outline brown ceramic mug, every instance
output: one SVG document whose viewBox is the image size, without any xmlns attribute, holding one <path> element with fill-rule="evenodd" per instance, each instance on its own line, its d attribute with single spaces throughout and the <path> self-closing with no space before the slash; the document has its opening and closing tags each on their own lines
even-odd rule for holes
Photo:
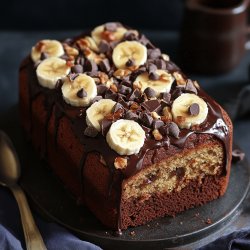
<svg viewBox="0 0 250 250">
<path fill-rule="evenodd" d="M 247 11 L 249 3 L 249 0 L 187 0 L 185 10 L 183 24 L 181 34 L 181 60 L 183 68 L 188 71 L 200 73 L 213 74 L 226 72 L 234 68 L 240 61 L 245 52 L 245 46 L 247 39 L 248 30 L 247 23 L 248 14 Z"/>
</svg>

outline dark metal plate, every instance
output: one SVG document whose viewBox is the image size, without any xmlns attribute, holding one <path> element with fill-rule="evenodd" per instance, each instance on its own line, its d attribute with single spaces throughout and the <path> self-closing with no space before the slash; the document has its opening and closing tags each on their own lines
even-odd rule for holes
<svg viewBox="0 0 250 250">
<path fill-rule="evenodd" d="M 168 247 L 174 247 L 190 243 L 198 240 L 211 234 L 229 222 L 244 199 L 248 191 L 249 187 L 250 174 L 249 165 L 246 160 L 232 166 L 229 185 L 226 194 L 221 198 L 211 202 L 203 206 L 188 210 L 178 215 L 174 218 L 168 217 L 158 219 L 146 225 L 124 231 L 122 236 L 118 237 L 114 235 L 114 232 L 106 228 L 84 207 L 76 204 L 75 200 L 71 196 L 68 191 L 64 189 L 62 184 L 53 174 L 44 162 L 40 161 L 38 157 L 29 144 L 25 141 L 18 123 L 15 113 L 6 116 L 6 120 L 1 125 L 13 140 L 19 154 L 23 171 L 21 183 L 32 202 L 39 211 L 48 218 L 55 221 L 76 233 L 82 239 L 87 240 L 101 246 L 106 249 L 160 249 Z M 211 220 L 211 224 L 206 223 L 208 218 Z"/>
</svg>

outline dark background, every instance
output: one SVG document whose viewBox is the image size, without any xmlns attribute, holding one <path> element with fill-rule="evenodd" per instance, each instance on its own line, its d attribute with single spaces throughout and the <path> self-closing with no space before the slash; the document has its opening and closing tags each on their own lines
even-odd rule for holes
<svg viewBox="0 0 250 250">
<path fill-rule="evenodd" d="M 136 28 L 141 29 L 155 29 L 174 30 L 180 28 L 184 0 L 156 0 L 152 1 L 142 0 L 98 0 L 42 0 L 38 1 L 34 0 L 25 0 L 21 1 L 17 0 L 7 0 L 1 2 L 0 13 L 0 29 L 9 30 L 47 30 L 84 29 L 92 27 L 108 21 L 119 21 Z"/>
</svg>

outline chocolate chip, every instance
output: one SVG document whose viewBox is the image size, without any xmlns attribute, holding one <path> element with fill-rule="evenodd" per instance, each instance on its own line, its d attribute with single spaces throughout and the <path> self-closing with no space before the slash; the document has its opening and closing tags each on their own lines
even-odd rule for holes
<svg viewBox="0 0 250 250">
<path fill-rule="evenodd" d="M 148 98 L 151 98 L 156 96 L 156 91 L 153 89 L 149 87 L 147 87 L 144 91 L 144 92 Z"/>
<path fill-rule="evenodd" d="M 160 133 L 165 136 L 166 135 L 168 135 L 169 131 L 169 129 L 168 125 L 163 125 L 165 126 L 161 126 L 159 129 Z"/>
<path fill-rule="evenodd" d="M 78 74 L 74 73 L 70 73 L 68 76 L 68 77 L 70 81 L 74 81 L 75 78 L 78 77 Z"/>
<path fill-rule="evenodd" d="M 62 43 L 67 43 L 65 44 L 71 45 L 73 41 L 73 39 L 71 38 L 67 38 L 63 40 Z"/>
<path fill-rule="evenodd" d="M 97 85 L 97 91 L 98 95 L 103 95 L 108 89 L 105 85 L 101 84 Z"/>
<path fill-rule="evenodd" d="M 239 149 L 234 149 L 232 152 L 232 161 L 235 163 L 241 161 L 243 161 L 245 157 L 245 153 L 243 152 Z"/>
<path fill-rule="evenodd" d="M 154 129 L 158 129 L 164 125 L 164 122 L 160 120 L 154 120 L 152 125 Z"/>
<path fill-rule="evenodd" d="M 83 56 L 81 55 L 77 57 L 75 61 L 77 65 L 78 64 L 79 64 L 83 66 L 85 62 L 85 60 Z"/>
<path fill-rule="evenodd" d="M 192 80 L 188 79 L 185 87 L 185 91 L 191 93 L 193 93 L 197 95 L 197 93 L 198 93 L 196 88 L 193 83 Z"/>
<path fill-rule="evenodd" d="M 64 54 L 65 55 L 60 56 L 60 58 L 66 61 L 68 61 L 70 59 L 68 55 Z"/>
<path fill-rule="evenodd" d="M 183 167 L 178 167 L 176 170 L 176 175 L 178 179 L 182 179 L 185 175 L 186 169 Z"/>
<path fill-rule="evenodd" d="M 147 51 L 149 60 L 150 59 L 156 59 L 160 57 L 161 56 L 161 52 L 159 48 L 154 48 L 156 49 L 148 49 Z"/>
<path fill-rule="evenodd" d="M 128 59 L 128 60 L 125 65 L 127 66 L 125 67 L 129 67 L 134 66 L 135 62 L 134 59 Z"/>
<path fill-rule="evenodd" d="M 131 88 L 124 85 L 119 85 L 118 88 L 119 93 L 126 95 L 130 94 L 132 91 L 132 89 Z"/>
<path fill-rule="evenodd" d="M 145 35 L 141 35 L 140 40 L 139 38 L 139 42 L 148 47 L 149 48 L 154 48 L 154 47 L 148 39 L 147 39 Z"/>
<path fill-rule="evenodd" d="M 106 136 L 107 133 L 109 129 L 112 124 L 112 120 L 104 119 L 103 119 L 100 124 L 101 130 L 102 135 L 105 136 Z"/>
<path fill-rule="evenodd" d="M 143 103 L 142 104 L 141 106 L 146 110 L 149 112 L 154 112 L 155 110 L 155 112 L 159 111 L 159 110 L 161 107 L 159 100 L 149 100 Z"/>
<path fill-rule="evenodd" d="M 128 100 L 131 101 L 133 101 L 141 96 L 141 94 L 139 90 L 137 89 L 133 90 L 133 91 L 129 97 L 128 95 Z"/>
<path fill-rule="evenodd" d="M 169 131 L 168 130 L 169 135 L 170 135 L 176 138 L 180 138 L 179 137 L 180 130 L 176 123 L 172 122 L 171 122 L 167 124 Z"/>
<path fill-rule="evenodd" d="M 86 60 L 85 65 L 85 71 L 93 72 L 98 71 L 98 68 L 96 63 L 92 60 Z"/>
<path fill-rule="evenodd" d="M 104 59 L 99 63 L 99 68 L 100 66 L 101 71 L 108 72 L 109 72 L 109 71 L 111 67 L 110 66 L 109 60 L 106 58 Z"/>
<path fill-rule="evenodd" d="M 91 103 L 97 102 L 102 99 L 102 96 L 98 96 L 100 95 L 96 96 L 91 100 Z"/>
<path fill-rule="evenodd" d="M 182 94 L 183 94 L 183 89 L 184 91 L 183 87 L 181 87 L 177 86 L 173 92 L 171 96 L 172 99 L 176 99 L 177 98 Z"/>
<path fill-rule="evenodd" d="M 150 114 L 145 113 L 141 113 L 140 116 L 140 118 L 143 124 L 148 127 L 152 127 L 151 126 L 153 122 L 153 120 L 152 116 L 148 115 Z"/>
<path fill-rule="evenodd" d="M 72 68 L 71 66 L 71 71 L 74 73 L 82 73 L 83 71 L 83 66 L 79 64 L 76 65 L 75 64 Z"/>
<path fill-rule="evenodd" d="M 125 119 L 130 120 L 132 120 L 137 121 L 138 119 L 138 115 L 130 110 L 128 110 L 125 115 Z"/>
<path fill-rule="evenodd" d="M 100 44 L 99 45 L 99 49 L 100 53 L 106 53 L 110 50 L 110 46 L 108 42 L 104 40 L 101 40 Z"/>
<path fill-rule="evenodd" d="M 43 60 L 48 58 L 49 56 L 47 53 L 43 52 L 42 51 L 40 58 L 40 60 Z"/>
<path fill-rule="evenodd" d="M 148 73 L 151 74 L 149 73 L 153 73 L 157 70 L 157 66 L 155 64 L 151 63 L 150 62 L 147 66 Z"/>
<path fill-rule="evenodd" d="M 138 37 L 134 31 L 129 31 L 131 30 L 127 31 L 124 35 L 125 40 L 131 41 L 139 39 L 138 38 Z"/>
<path fill-rule="evenodd" d="M 144 130 L 146 134 L 149 133 L 150 133 L 151 129 L 143 125 L 141 125 L 142 129 Z"/>
<path fill-rule="evenodd" d="M 171 100 L 171 94 L 170 93 L 166 93 L 166 92 L 162 94 L 162 98 L 163 100 L 166 104 L 170 104 Z"/>
<path fill-rule="evenodd" d="M 55 89 L 58 89 L 62 87 L 63 83 L 64 82 L 60 79 L 58 80 L 57 81 L 55 87 Z"/>
<path fill-rule="evenodd" d="M 98 130 L 93 127 L 87 127 L 84 131 L 84 135 L 85 135 L 89 137 L 96 137 L 98 133 Z"/>
<path fill-rule="evenodd" d="M 157 73 L 153 72 L 152 71 L 149 75 L 149 79 L 152 80 L 158 80 L 160 77 Z"/>
<path fill-rule="evenodd" d="M 168 70 L 170 72 L 175 72 L 180 70 L 178 66 L 177 68 L 177 64 L 176 66 L 172 61 L 168 61 L 167 63 L 166 61 L 166 70 Z"/>
<path fill-rule="evenodd" d="M 77 91 L 77 97 L 82 98 L 87 97 L 87 92 L 83 89 L 85 88 L 81 88 L 81 89 Z"/>
<path fill-rule="evenodd" d="M 114 113 L 120 109 L 124 109 L 123 105 L 118 102 L 114 105 L 114 106 L 112 110 L 113 114 Z"/>
<path fill-rule="evenodd" d="M 105 94 L 105 98 L 108 99 L 110 99 L 116 101 L 117 97 L 117 93 L 116 93 L 113 91 L 109 89 L 108 89 Z"/>
<path fill-rule="evenodd" d="M 164 60 L 160 59 L 156 59 L 154 62 L 158 70 L 159 69 L 166 69 L 166 62 Z"/>
<path fill-rule="evenodd" d="M 188 109 L 189 113 L 191 116 L 195 116 L 199 114 L 200 110 L 199 104 L 196 103 L 192 103 Z"/>
<path fill-rule="evenodd" d="M 108 22 L 110 23 L 106 23 L 104 26 L 104 28 L 106 31 L 115 32 L 117 29 L 117 23 L 113 22 Z"/>
</svg>

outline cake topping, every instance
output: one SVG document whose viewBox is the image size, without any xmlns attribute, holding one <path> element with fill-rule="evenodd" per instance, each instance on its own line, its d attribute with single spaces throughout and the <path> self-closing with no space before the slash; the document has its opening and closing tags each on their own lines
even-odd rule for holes
<svg viewBox="0 0 250 250">
<path fill-rule="evenodd" d="M 113 51 L 112 58 L 114 63 L 117 68 L 124 68 L 128 67 L 126 65 L 129 60 L 133 60 L 133 66 L 138 66 L 142 65 L 146 62 L 147 58 L 147 48 L 143 45 L 140 43 L 136 41 L 125 41 L 120 43 L 115 47 Z"/>
<path fill-rule="evenodd" d="M 199 114 L 200 110 L 199 104 L 195 103 L 192 103 L 188 109 L 190 115 L 193 116 L 197 116 Z"/>
<path fill-rule="evenodd" d="M 140 150 L 144 143 L 145 136 L 145 132 L 137 122 L 130 120 L 120 119 L 115 122 L 111 125 L 110 129 L 107 134 L 106 138 L 107 142 L 111 148 L 121 155 L 128 155 L 137 154 Z"/>
<path fill-rule="evenodd" d="M 65 60 L 55 57 L 51 57 L 42 61 L 38 66 L 36 70 L 37 77 L 40 85 L 47 88 L 52 89 L 54 89 L 58 80 L 63 78 L 67 76 L 68 75 L 70 71 L 70 67 L 68 66 L 67 65 Z"/>
<path fill-rule="evenodd" d="M 34 63 L 35 62 L 36 62 L 40 60 L 40 59 L 42 60 L 49 57 L 59 57 L 63 55 L 64 54 L 64 50 L 62 45 L 59 41 L 55 40 L 40 40 L 31 50 L 31 57 Z M 42 59 L 41 56 L 42 54 L 47 56 Z"/>
<path fill-rule="evenodd" d="M 78 92 L 77 90 L 77 97 L 82 98 L 87 97 L 87 92 L 83 89 L 85 88 L 81 88 Z"/>
<path fill-rule="evenodd" d="M 89 137 L 96 137 L 98 133 L 98 129 L 97 131 L 94 127 L 87 127 L 84 131 L 84 135 L 88 136 Z"/>
<path fill-rule="evenodd" d="M 74 65 L 71 69 L 71 71 L 74 73 L 80 74 L 78 73 L 83 73 L 83 66 L 79 64 Z"/>
<path fill-rule="evenodd" d="M 58 94 L 61 86 L 64 101 L 73 106 L 83 107 L 81 111 L 81 124 L 82 128 L 78 135 L 92 143 L 96 140 L 101 140 L 106 149 L 99 149 L 106 159 L 111 156 L 112 162 L 108 159 L 109 165 L 113 165 L 117 154 L 128 154 L 126 168 L 118 168 L 128 175 L 141 167 L 131 165 L 142 164 L 142 160 L 148 150 L 155 149 L 162 146 L 167 147 L 171 144 L 183 147 L 188 136 L 193 133 L 200 133 L 207 131 L 214 134 L 214 125 L 218 116 L 213 115 L 209 99 L 200 88 L 198 83 L 187 78 L 174 63 L 170 61 L 168 55 L 164 54 L 157 48 L 143 35 L 137 31 L 125 28 L 119 23 L 109 23 L 97 27 L 92 31 L 91 36 L 78 37 L 64 42 L 60 44 L 64 50 L 60 58 L 54 57 L 56 62 L 47 67 L 48 78 L 44 77 L 43 68 L 51 57 L 46 51 L 42 40 L 37 46 L 37 50 L 41 52 L 38 60 L 37 77 L 40 85 L 49 88 L 54 88 L 58 84 Z M 90 147 L 94 150 L 99 151 L 96 141 L 96 148 Z M 215 106 L 216 112 L 220 113 Z"/>
<path fill-rule="evenodd" d="M 159 74 L 159 79 L 155 80 L 153 80 L 149 79 L 149 74 L 146 72 L 139 75 L 137 77 L 135 80 L 134 85 L 141 86 L 141 91 L 144 92 L 146 88 L 150 87 L 151 88 L 156 92 L 156 96 L 159 96 L 160 93 L 170 92 L 171 87 L 174 80 L 174 78 L 167 72 L 163 70 L 156 70 L 155 72 L 158 76 Z"/>
<path fill-rule="evenodd" d="M 86 111 L 86 122 L 88 126 L 91 126 L 95 128 L 99 131 L 101 130 L 100 122 L 109 114 L 111 114 L 112 111 L 116 103 L 112 100 L 108 99 L 101 99 L 101 100 L 92 104 Z"/>
<path fill-rule="evenodd" d="M 73 106 L 81 107 L 82 106 L 88 106 L 92 100 L 93 98 L 97 96 L 97 88 L 93 78 L 85 74 L 79 74 L 72 80 L 71 81 L 68 77 L 64 82 L 64 83 L 62 87 L 62 92 L 65 102 Z"/>
<path fill-rule="evenodd" d="M 94 39 L 97 44 L 99 44 L 101 40 L 105 40 L 109 42 L 116 41 L 118 41 L 122 39 L 124 35 L 127 31 L 128 30 L 121 26 L 118 27 L 118 24 L 115 30 L 107 30 L 107 26 L 103 25 L 99 25 L 101 26 L 97 26 L 91 33 L 92 38 Z M 111 27 L 110 23 L 108 26 L 109 27 Z M 114 28 L 114 25 L 113 26 Z"/>
<path fill-rule="evenodd" d="M 198 125 L 204 122 L 207 116 L 208 112 L 208 107 L 205 101 L 200 97 L 194 94 L 193 94 L 186 93 L 182 94 L 174 100 L 172 106 L 172 110 L 173 120 L 178 124 L 180 128 L 185 128 L 189 129 L 190 127 L 194 125 Z M 194 114 L 191 114 L 190 107 L 193 110 Z M 197 106 L 198 104 L 199 109 L 199 113 L 196 112 L 198 111 Z M 193 115 L 196 114 L 197 113 L 197 115 Z"/>
<path fill-rule="evenodd" d="M 127 167 L 127 159 L 123 157 L 116 157 L 114 163 L 115 168 L 118 169 L 123 169 Z"/>
</svg>

